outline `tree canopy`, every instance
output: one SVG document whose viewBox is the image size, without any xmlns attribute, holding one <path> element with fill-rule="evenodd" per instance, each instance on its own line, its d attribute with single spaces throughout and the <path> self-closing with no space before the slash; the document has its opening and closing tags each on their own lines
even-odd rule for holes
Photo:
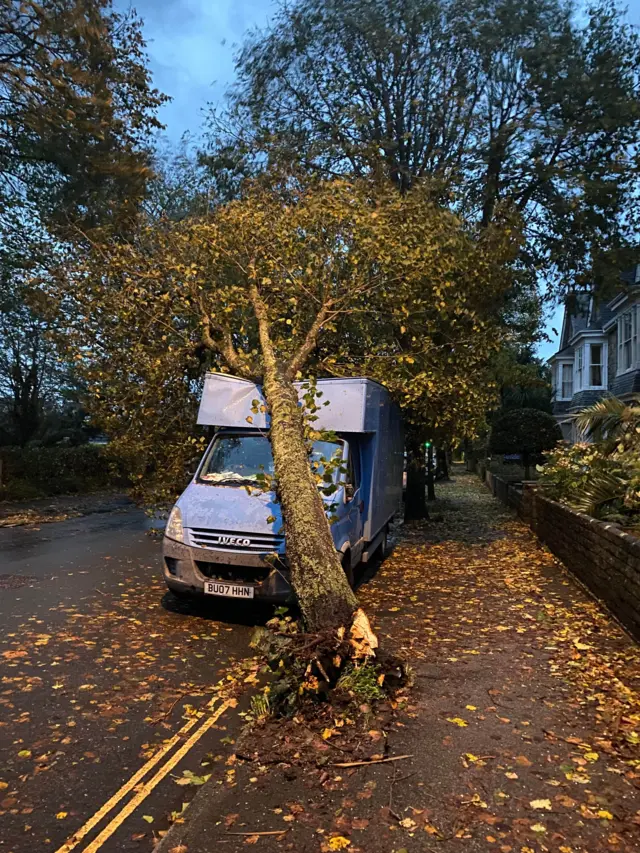
<svg viewBox="0 0 640 853">
<path fill-rule="evenodd" d="M 114 233 L 127 234 L 137 219 L 151 179 L 150 134 L 160 126 L 155 112 L 165 99 L 152 87 L 145 55 L 140 21 L 133 12 L 115 13 L 110 0 L 51 0 L 45 4 L 29 0 L 0 0 L 0 442 L 27 442 L 45 427 L 45 411 L 63 404 L 66 391 L 75 389 L 66 364 L 59 358 L 50 335 L 56 325 L 40 315 L 40 290 L 34 283 L 45 278 L 73 243 L 87 243 L 91 231 L 106 226 Z"/>
<path fill-rule="evenodd" d="M 613 1 L 598 0 L 583 14 L 565 0 L 302 0 L 281 6 L 268 30 L 254 32 L 240 51 L 237 64 L 238 82 L 232 90 L 227 114 L 210 114 L 210 155 L 217 166 L 234 156 L 242 173 L 253 155 L 255 169 L 278 160 L 298 162 L 304 169 L 329 174 L 386 174 L 403 190 L 425 175 L 439 183 L 442 200 L 467 217 L 490 223 L 500 202 L 510 202 L 522 214 L 527 238 L 520 259 L 529 271 L 560 290 L 585 281 L 602 285 L 626 265 L 636 244 L 638 152 L 640 133 L 640 39 Z"/>
<path fill-rule="evenodd" d="M 366 181 L 288 182 L 275 187 L 254 186 L 244 199 L 219 207 L 204 219 L 165 220 L 141 226 L 133 240 L 97 243 L 89 257 L 80 256 L 74 273 L 64 270 L 51 289 L 59 310 L 66 316 L 67 341 L 75 349 L 77 369 L 86 377 L 94 413 L 105 430 L 129 452 L 143 488 L 152 485 L 146 474 L 155 471 L 173 496 L 182 478 L 175 474 L 189 450 L 200 378 L 207 365 L 259 380 L 264 370 L 255 303 L 254 284 L 266 311 L 276 358 L 286 378 L 293 379 L 306 367 L 318 375 L 370 374 L 385 381 L 405 405 L 430 394 L 439 412 L 448 401 L 456 412 L 485 394 L 473 370 L 498 347 L 504 333 L 498 309 L 511 281 L 507 261 L 517 247 L 517 235 L 508 228 L 491 228 L 478 237 L 453 215 L 432 202 L 428 187 L 417 187 L 403 197 L 391 187 Z"/>
<path fill-rule="evenodd" d="M 496 417 L 491 429 L 489 446 L 492 452 L 504 454 L 519 454 L 528 472 L 530 459 L 552 449 L 558 441 L 563 440 L 560 428 L 552 415 L 539 409 L 527 408 L 506 410 Z"/>
<path fill-rule="evenodd" d="M 113 13 L 111 0 L 51 0 L 43 4 L 27 0 L 0 0 L 0 206 L 3 227 L 21 227 L 35 219 L 66 226 L 71 220 L 84 228 L 131 218 L 144 194 L 149 171 L 148 133 L 160 125 L 154 113 L 165 98 L 150 86 L 140 22 L 133 13 Z"/>
</svg>

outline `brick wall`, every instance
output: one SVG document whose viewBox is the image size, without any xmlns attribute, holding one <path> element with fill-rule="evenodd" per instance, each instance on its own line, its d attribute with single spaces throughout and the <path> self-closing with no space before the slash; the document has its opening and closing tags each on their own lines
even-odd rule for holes
<svg viewBox="0 0 640 853">
<path fill-rule="evenodd" d="M 599 521 L 546 498 L 530 483 L 519 489 L 492 475 L 493 492 L 502 502 L 514 507 L 522 519 L 527 522 L 538 537 L 593 594 L 607 605 L 610 610 L 631 633 L 640 639 L 640 539 L 622 531 L 615 525 Z"/>
</svg>

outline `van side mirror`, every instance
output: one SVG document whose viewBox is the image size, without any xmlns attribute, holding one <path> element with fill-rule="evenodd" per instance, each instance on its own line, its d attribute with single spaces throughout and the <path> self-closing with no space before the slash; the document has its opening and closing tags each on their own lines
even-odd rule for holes
<svg viewBox="0 0 640 853">
<path fill-rule="evenodd" d="M 350 483 L 346 483 L 344 488 L 345 492 L 345 497 L 347 501 L 353 500 L 354 494 L 354 486 Z"/>
</svg>

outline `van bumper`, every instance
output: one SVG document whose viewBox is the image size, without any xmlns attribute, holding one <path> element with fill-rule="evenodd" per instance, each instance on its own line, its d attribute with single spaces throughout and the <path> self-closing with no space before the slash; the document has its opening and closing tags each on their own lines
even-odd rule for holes
<svg viewBox="0 0 640 853">
<path fill-rule="evenodd" d="M 251 584 L 254 588 L 254 600 L 276 603 L 284 603 L 292 599 L 293 595 L 286 565 L 279 560 L 274 566 L 260 555 L 239 553 L 192 547 L 164 537 L 162 550 L 164 579 L 169 589 L 179 594 L 204 595 L 204 585 L 207 580 L 217 579 L 228 582 Z"/>
</svg>

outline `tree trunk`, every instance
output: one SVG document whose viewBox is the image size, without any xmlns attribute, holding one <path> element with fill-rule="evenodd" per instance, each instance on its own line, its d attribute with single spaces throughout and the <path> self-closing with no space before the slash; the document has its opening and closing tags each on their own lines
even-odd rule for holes
<svg viewBox="0 0 640 853">
<path fill-rule="evenodd" d="M 295 387 L 276 370 L 265 371 L 264 390 L 271 416 L 270 433 L 278 491 L 283 516 L 287 557 L 291 573 L 291 580 L 308 630 L 315 631 L 329 627 L 350 626 L 358 605 L 356 597 L 351 589 L 335 548 L 323 501 L 310 470 L 307 448 L 303 432 L 303 420 Z"/>
<path fill-rule="evenodd" d="M 427 456 L 427 499 L 433 502 L 436 498 L 434 484 L 434 475 L 433 452 L 433 446 L 430 442 L 428 449 Z"/>
<path fill-rule="evenodd" d="M 306 627 L 311 632 L 334 627 L 351 627 L 358 602 L 348 582 L 334 544 L 323 501 L 311 471 L 304 435 L 304 422 L 295 387 L 278 363 L 270 336 L 267 310 L 255 287 L 252 294 L 258 325 L 264 368 L 263 389 L 271 416 L 270 435 L 279 500 L 282 509 L 287 555 L 293 589 L 297 597 Z"/>
<path fill-rule="evenodd" d="M 425 496 L 426 480 L 425 457 L 423 437 L 419 430 L 408 428 L 406 439 L 407 463 L 407 478 L 404 515 L 405 521 L 420 520 L 428 518 L 428 511 Z"/>
</svg>

